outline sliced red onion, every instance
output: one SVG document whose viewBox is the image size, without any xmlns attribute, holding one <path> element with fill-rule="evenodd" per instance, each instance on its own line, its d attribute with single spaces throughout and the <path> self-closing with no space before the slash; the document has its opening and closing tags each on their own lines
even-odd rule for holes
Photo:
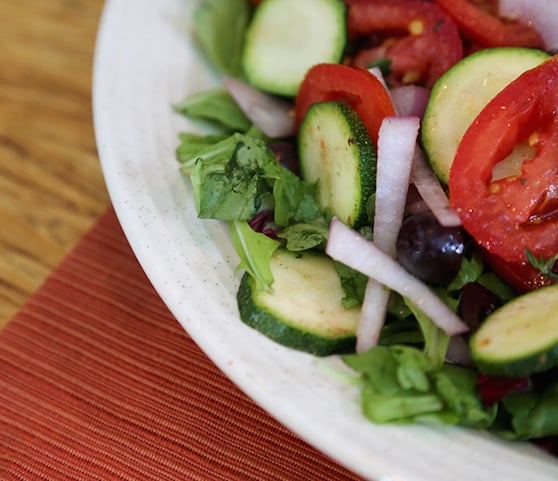
<svg viewBox="0 0 558 481">
<path fill-rule="evenodd" d="M 326 253 L 334 259 L 374 279 L 378 282 L 407 298 L 412 302 L 439 327 L 449 335 L 457 335 L 465 332 L 469 329 L 444 302 L 430 290 L 428 286 L 409 273 L 393 259 L 374 244 L 339 220 L 335 218 L 331 222 L 328 241 L 326 247 Z"/>
<path fill-rule="evenodd" d="M 423 87 L 416 85 L 404 85 L 390 89 L 390 93 L 394 108 L 398 115 L 405 116 L 413 116 L 422 117 L 424 114 L 430 94 L 430 90 L 425 87 Z"/>
<path fill-rule="evenodd" d="M 441 225 L 448 227 L 455 227 L 461 225 L 461 221 L 458 215 L 451 207 L 445 192 L 442 187 L 439 181 L 425 159 L 423 152 L 417 147 L 416 149 L 411 172 L 411 180 L 425 202 L 439 221 Z"/>
<path fill-rule="evenodd" d="M 556 7 L 557 7 L 556 0 L 500 0 L 499 5 L 499 13 L 503 16 L 515 20 L 519 19 L 531 24 L 539 33 L 542 37 L 546 45 L 546 49 L 552 51 L 558 50 L 558 19 Z"/>
<path fill-rule="evenodd" d="M 379 131 L 377 151 L 377 176 L 376 185 L 374 227 L 373 234 L 375 244 L 387 254 L 394 259 L 396 254 L 396 241 L 403 217 L 405 209 L 410 174 L 420 121 L 419 117 L 388 117 L 383 120 Z M 371 278 L 367 284 L 361 317 L 357 332 L 357 352 L 362 352 L 377 344 L 381 329 L 384 323 L 389 296 L 389 292 L 380 284 Z"/>
<path fill-rule="evenodd" d="M 293 109 L 292 103 L 284 99 L 272 96 L 261 91 L 239 80 L 226 76 L 223 80 L 226 88 L 246 115 L 254 124 L 258 128 L 267 136 L 271 138 L 278 138 L 290 136 L 295 133 Z"/>
</svg>

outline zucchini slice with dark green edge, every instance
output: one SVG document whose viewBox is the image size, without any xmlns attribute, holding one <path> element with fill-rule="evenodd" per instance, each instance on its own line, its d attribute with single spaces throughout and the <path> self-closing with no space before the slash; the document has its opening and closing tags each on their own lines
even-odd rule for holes
<svg viewBox="0 0 558 481">
<path fill-rule="evenodd" d="M 248 82 L 259 89 L 275 94 L 291 97 L 295 96 L 308 69 L 318 63 L 340 63 L 347 43 L 346 6 L 342 0 L 264 0 L 257 8 L 253 18 L 247 30 L 242 60 L 244 72 Z"/>
<path fill-rule="evenodd" d="M 549 54 L 541 50 L 518 47 L 497 47 L 482 50 L 464 58 L 440 77 L 433 87 L 423 119 L 421 130 L 421 139 L 425 152 L 434 171 L 440 180 L 447 184 L 449 179 L 449 174 L 457 148 L 465 132 L 483 108 L 507 85 L 525 71 L 535 67 L 549 58 Z M 525 155 L 521 151 L 517 155 Z"/>
<path fill-rule="evenodd" d="M 280 344 L 298 350 L 307 352 L 318 356 L 354 352 L 356 340 L 356 331 L 360 315 L 360 308 L 345 309 L 341 302 L 344 295 L 333 260 L 322 253 L 311 251 L 295 253 L 279 248 L 271 259 L 271 269 L 275 280 L 269 292 L 258 287 L 253 277 L 247 274 L 243 276 L 237 295 L 240 317 L 243 322 Z"/>
<path fill-rule="evenodd" d="M 302 121 L 298 135 L 298 147 L 301 175 L 304 180 L 310 182 L 317 182 L 317 200 L 322 208 L 349 226 L 357 228 L 370 223 L 369 205 L 371 196 L 375 193 L 376 183 L 376 150 L 360 118 L 352 108 L 345 103 L 333 101 L 325 101 L 311 105 Z"/>
<path fill-rule="evenodd" d="M 488 374 L 512 377 L 523 376 L 542 371 L 558 366 L 558 283 L 521 295 L 490 314 L 472 337 L 470 343 L 472 357 L 480 371 Z"/>
</svg>

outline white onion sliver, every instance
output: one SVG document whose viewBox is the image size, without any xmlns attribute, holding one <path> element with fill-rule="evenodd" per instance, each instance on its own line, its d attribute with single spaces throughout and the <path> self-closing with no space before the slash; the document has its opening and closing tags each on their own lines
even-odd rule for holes
<svg viewBox="0 0 558 481">
<path fill-rule="evenodd" d="M 396 252 L 396 242 L 404 214 L 411 168 L 420 121 L 419 117 L 387 117 L 382 122 L 378 136 L 376 193 L 375 197 L 374 238 L 376 245 L 390 256 L 395 258 Z M 356 352 L 362 352 L 377 344 L 386 314 L 389 294 L 382 285 L 371 278 L 367 285 L 363 304 L 361 317 L 357 332 Z"/>
<path fill-rule="evenodd" d="M 558 50 L 558 18 L 556 10 L 556 0 L 500 0 L 499 5 L 499 11 L 500 15 L 513 19 L 520 19 L 532 24 L 537 30 L 544 40 L 546 49 L 553 51 Z"/>
<path fill-rule="evenodd" d="M 377 173 L 374 218 L 374 243 L 390 256 L 395 257 L 395 244 L 404 213 L 411 171 L 420 121 L 419 117 L 388 117 L 383 120 L 378 134 L 377 163 Z"/>
<path fill-rule="evenodd" d="M 411 181 L 415 186 L 422 198 L 436 217 L 440 224 L 447 227 L 455 227 L 461 225 L 461 221 L 457 213 L 451 207 L 445 192 L 442 187 L 439 181 L 425 159 L 423 152 L 417 147 L 415 152 L 411 174 Z"/>
<path fill-rule="evenodd" d="M 359 322 L 356 335 L 356 352 L 363 352 L 378 344 L 379 339 L 385 320 L 390 293 L 384 286 L 370 277 L 367 284 Z"/>
<path fill-rule="evenodd" d="M 398 115 L 403 116 L 413 116 L 422 117 L 424 114 L 430 94 L 430 90 L 425 87 L 414 85 L 403 85 L 390 89 L 390 93 L 394 108 Z"/>
<path fill-rule="evenodd" d="M 335 218 L 331 222 L 326 252 L 332 258 L 374 279 L 378 282 L 407 298 L 412 302 L 439 327 L 449 335 L 454 335 L 466 332 L 468 328 L 448 306 L 422 282 L 410 274 L 393 259 L 364 237 Z"/>
<path fill-rule="evenodd" d="M 292 103 L 284 99 L 278 98 L 265 93 L 239 80 L 226 76 L 223 80 L 225 86 L 231 95 L 245 114 L 254 124 L 258 128 L 267 136 L 273 138 L 277 138 L 289 136 L 295 133 L 295 127 Z"/>
</svg>

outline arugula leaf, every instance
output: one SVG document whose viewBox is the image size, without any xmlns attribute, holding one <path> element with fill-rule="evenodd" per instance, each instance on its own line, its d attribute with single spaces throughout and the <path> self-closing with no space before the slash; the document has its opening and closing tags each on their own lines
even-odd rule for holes
<svg viewBox="0 0 558 481">
<path fill-rule="evenodd" d="M 458 424 L 479 429 L 486 429 L 492 426 L 497 414 L 497 404 L 490 407 L 485 407 L 477 394 L 476 386 L 478 374 L 471 369 L 460 366 L 445 363 L 439 371 L 434 371 L 433 374 L 437 392 L 451 411 L 457 414 L 459 419 Z"/>
<path fill-rule="evenodd" d="M 323 223 L 298 223 L 287 227 L 277 234 L 279 238 L 286 240 L 286 248 L 290 251 L 294 252 L 315 249 L 323 250 L 327 242 L 328 230 L 328 226 Z"/>
<path fill-rule="evenodd" d="M 279 242 L 261 233 L 256 232 L 251 228 L 247 222 L 235 221 L 230 221 L 228 224 L 234 246 L 240 258 L 239 269 L 243 269 L 255 278 L 260 288 L 266 290 L 270 290 L 273 282 L 273 276 L 270 266 L 270 260 L 273 254 L 279 246 Z"/>
<path fill-rule="evenodd" d="M 361 404 L 364 415 L 374 422 L 386 423 L 457 424 L 485 429 L 493 423 L 496 415 L 496 407 L 485 408 L 475 393 L 476 372 L 468 369 L 447 364 L 437 367 L 421 350 L 408 346 L 397 345 L 393 346 L 376 346 L 363 353 L 343 356 L 346 364 L 361 374 L 363 385 L 361 393 Z"/>
<path fill-rule="evenodd" d="M 402 319 L 388 319 L 381 331 L 378 343 L 380 345 L 387 346 L 396 344 L 415 345 L 422 344 L 424 340 L 421 332 L 420 331 L 414 318 Z"/>
<path fill-rule="evenodd" d="M 388 313 L 392 316 L 399 320 L 405 320 L 409 318 L 412 314 L 410 310 L 405 301 L 404 297 L 394 291 L 391 291 L 388 304 Z M 413 319 L 411 322 L 416 325 Z"/>
<path fill-rule="evenodd" d="M 235 134 L 200 154 L 190 175 L 192 184 L 195 203 L 199 217 L 226 220 L 248 220 L 254 216 L 266 197 L 272 196 L 273 182 L 281 176 L 281 168 L 277 163 L 274 155 L 265 142 L 260 139 L 241 134 Z"/>
<path fill-rule="evenodd" d="M 553 436 L 558 436 L 558 381 L 553 381 L 541 389 L 525 392 L 514 393 L 507 396 L 502 400 L 502 405 L 511 417 L 509 428 L 497 433 L 508 439 L 529 439 Z"/>
<path fill-rule="evenodd" d="M 477 282 L 497 296 L 500 299 L 504 301 L 508 301 L 517 296 L 513 289 L 498 276 L 492 272 L 485 272 L 478 278 Z"/>
<path fill-rule="evenodd" d="M 245 132 L 250 128 L 252 124 L 227 90 L 220 88 L 215 89 L 206 90 L 195 93 L 187 97 L 173 107 L 176 112 L 193 119 L 203 119 L 212 122 L 229 131 Z"/>
<path fill-rule="evenodd" d="M 404 299 L 407 305 L 417 320 L 424 339 L 424 354 L 433 367 L 440 368 L 444 363 L 448 346 L 449 344 L 450 336 L 434 324 L 430 318 L 423 313 L 420 309 L 407 299 L 405 297 Z"/>
<path fill-rule="evenodd" d="M 317 219 L 322 215 L 320 207 L 315 197 L 317 184 L 304 182 L 302 179 L 286 168 L 282 168 L 279 179 L 275 182 L 273 192 L 275 203 L 275 215 L 274 219 L 276 224 L 283 227 L 299 222 L 305 222 Z"/>
<path fill-rule="evenodd" d="M 181 165 L 181 172 L 189 174 L 194 165 L 196 160 L 201 156 L 206 149 L 226 139 L 229 135 L 221 135 L 217 134 L 211 135 L 202 135 L 191 133 L 179 133 L 179 144 L 176 150 L 176 159 Z"/>
<path fill-rule="evenodd" d="M 345 295 L 342 300 L 343 307 L 348 309 L 362 304 L 368 280 L 367 276 L 339 262 L 335 262 L 334 265 L 340 279 L 341 285 Z"/>
<path fill-rule="evenodd" d="M 460 270 L 456 277 L 452 281 L 447 288 L 448 291 L 459 291 L 468 283 L 477 281 L 483 272 L 484 264 L 479 256 L 475 254 L 473 254 L 470 259 L 463 257 Z"/>
<path fill-rule="evenodd" d="M 204 147 L 200 145 L 200 147 L 195 156 L 183 160 L 180 167 L 180 171 L 185 174 L 191 175 L 194 169 L 198 163 L 202 162 L 207 164 L 215 162 L 216 163 L 223 163 L 229 159 L 233 154 L 238 142 L 243 138 L 237 134 L 233 134 L 233 136 L 226 136 L 221 140 L 213 144 L 208 142 L 206 146 Z"/>
<path fill-rule="evenodd" d="M 245 38 L 245 32 L 249 22 L 252 10 L 249 0 L 204 0 L 194 12 L 193 21 L 194 35 L 209 60 L 221 73 L 239 78 L 242 73 L 241 57 Z"/>
</svg>

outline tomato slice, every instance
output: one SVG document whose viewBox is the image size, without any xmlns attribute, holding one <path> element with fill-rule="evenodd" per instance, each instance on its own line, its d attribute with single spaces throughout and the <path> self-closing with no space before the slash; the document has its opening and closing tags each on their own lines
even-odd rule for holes
<svg viewBox="0 0 558 481">
<path fill-rule="evenodd" d="M 498 257 L 485 252 L 483 257 L 497 275 L 499 276 L 518 292 L 523 293 L 543 287 L 552 283 L 550 279 L 542 274 L 539 270 L 532 266 L 528 261 L 516 262 L 511 263 L 504 261 Z"/>
<path fill-rule="evenodd" d="M 420 0 L 346 0 L 348 7 L 348 29 L 352 40 L 366 39 L 373 42 L 371 47 L 361 49 L 353 61 L 355 66 L 366 67 L 375 60 L 385 58 L 391 61 L 391 74 L 388 79 L 395 84 L 415 83 L 431 87 L 438 77 L 463 57 L 463 44 L 457 28 L 451 17 L 439 7 L 429 2 Z"/>
<path fill-rule="evenodd" d="M 317 102 L 326 101 L 343 101 L 350 105 L 355 111 L 363 122 L 373 142 L 377 143 L 378 133 L 382 121 L 385 117 L 395 115 L 391 99 L 384 85 L 372 74 L 365 69 L 355 68 L 339 64 L 318 64 L 311 68 L 307 73 L 302 83 L 296 98 L 295 107 L 295 122 L 298 127 L 310 105 Z"/>
<path fill-rule="evenodd" d="M 454 20 L 463 36 L 472 43 L 481 48 L 504 46 L 518 46 L 538 48 L 544 48 L 544 42 L 537 30 L 525 22 L 506 20 L 499 17 L 467 0 L 435 0 Z"/>
<path fill-rule="evenodd" d="M 558 56 L 556 55 L 542 64 L 524 73 L 501 91 L 481 112 L 465 133 L 458 147 L 450 173 L 449 184 L 450 202 L 461 218 L 464 227 L 484 249 L 507 262 L 522 262 L 526 260 L 525 250 L 529 249 L 535 256 L 549 258 L 558 251 L 558 108 Z M 504 160 L 508 161 L 521 148 L 526 149 L 527 153 L 513 169 L 496 179 L 493 168 L 497 165 L 501 167 Z"/>
</svg>

